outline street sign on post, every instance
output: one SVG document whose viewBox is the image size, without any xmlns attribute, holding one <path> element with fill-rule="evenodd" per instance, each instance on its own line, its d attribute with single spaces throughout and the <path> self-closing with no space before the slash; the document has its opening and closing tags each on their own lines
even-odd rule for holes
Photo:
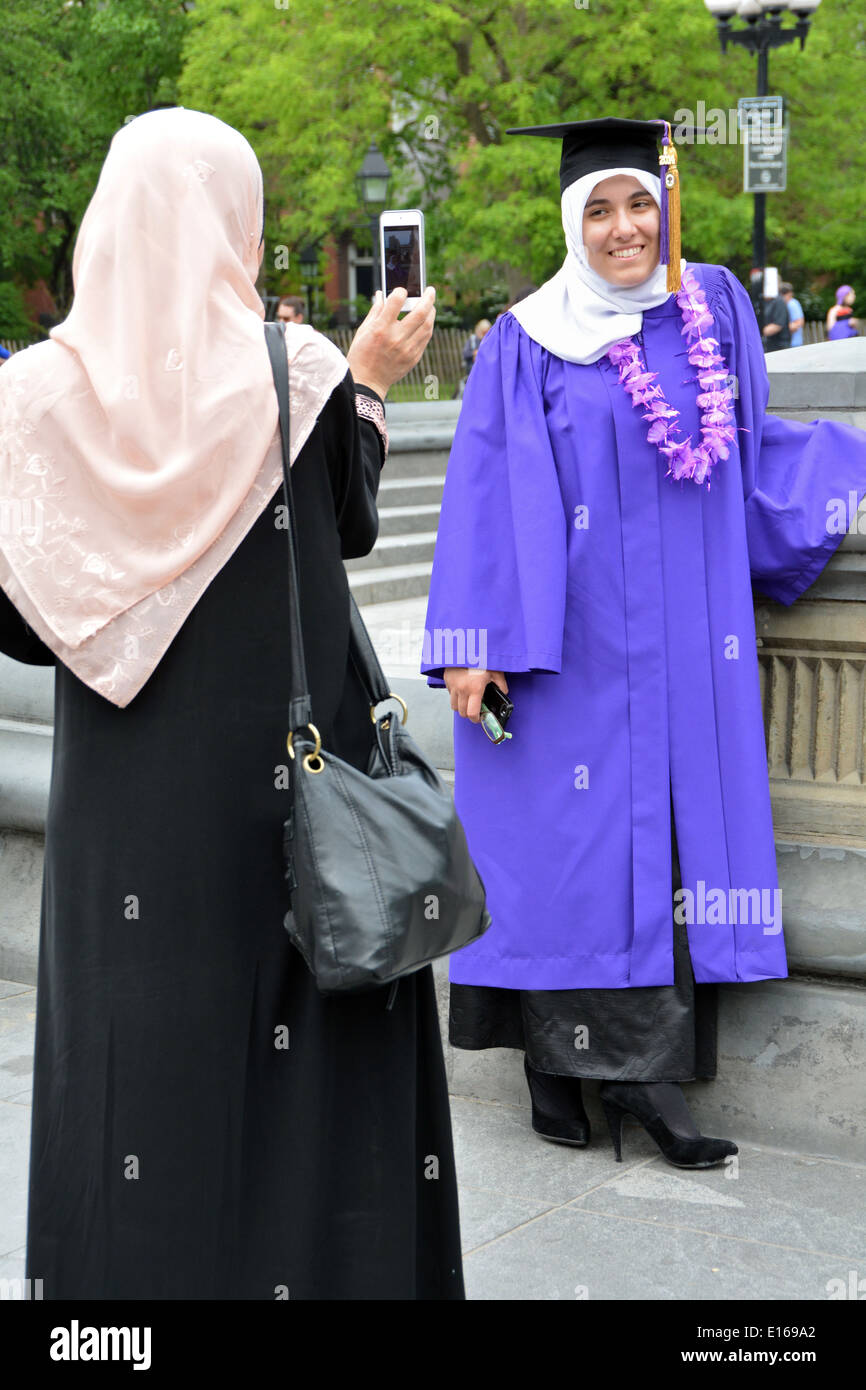
<svg viewBox="0 0 866 1390">
<path fill-rule="evenodd" d="M 744 193 L 760 193 L 785 191 L 787 164 L 787 129 L 785 125 L 784 100 L 781 96 L 741 98 L 738 104 L 738 116 L 744 144 Z"/>
</svg>

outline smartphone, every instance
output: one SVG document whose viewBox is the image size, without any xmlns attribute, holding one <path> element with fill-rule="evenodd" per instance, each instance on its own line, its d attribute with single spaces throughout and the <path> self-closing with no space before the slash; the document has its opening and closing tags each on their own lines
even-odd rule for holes
<svg viewBox="0 0 866 1390">
<path fill-rule="evenodd" d="M 395 288 L 402 286 L 407 290 L 406 310 L 415 307 L 426 288 L 426 269 L 423 213 L 419 209 L 387 210 L 380 215 L 380 263 L 382 268 L 383 296 L 387 297 Z"/>
<path fill-rule="evenodd" d="M 513 703 L 494 682 L 489 682 L 485 688 L 481 705 L 481 722 L 485 732 L 490 740 L 495 743 L 500 743 L 511 738 L 512 734 L 505 732 L 505 727 L 514 709 Z"/>
</svg>

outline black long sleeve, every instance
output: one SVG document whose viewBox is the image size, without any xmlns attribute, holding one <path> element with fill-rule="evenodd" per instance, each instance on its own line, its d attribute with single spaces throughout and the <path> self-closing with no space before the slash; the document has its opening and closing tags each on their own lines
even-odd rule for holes
<svg viewBox="0 0 866 1390">
<path fill-rule="evenodd" d="M 381 402 L 380 397 L 369 388 L 356 385 L 348 372 L 333 393 L 321 416 L 322 436 L 329 472 L 343 560 L 363 556 L 372 550 L 378 535 L 378 515 L 376 501 L 384 455 L 384 447 L 379 432 L 369 420 L 358 416 L 355 406 L 355 391 Z"/>
</svg>

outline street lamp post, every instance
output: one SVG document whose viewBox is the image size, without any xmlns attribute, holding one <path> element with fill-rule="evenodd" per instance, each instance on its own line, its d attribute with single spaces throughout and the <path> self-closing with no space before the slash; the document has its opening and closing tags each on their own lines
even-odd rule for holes
<svg viewBox="0 0 866 1390">
<path fill-rule="evenodd" d="M 373 264 L 373 293 L 382 286 L 379 271 L 378 242 L 378 215 L 387 205 L 388 189 L 391 171 L 375 142 L 371 142 L 360 170 L 356 178 L 362 202 L 370 222 Z"/>
<path fill-rule="evenodd" d="M 822 0 L 704 0 L 705 6 L 717 20 L 717 30 L 722 52 L 726 53 L 728 43 L 740 45 L 757 55 L 757 97 L 769 95 L 768 74 L 768 56 L 770 50 L 799 40 L 802 51 L 810 28 L 810 16 L 818 7 Z M 753 275 L 759 307 L 766 255 L 766 193 L 754 192 L 753 250 Z M 746 20 L 746 28 L 733 29 L 730 20 L 736 15 Z M 783 15 L 788 9 L 795 17 L 794 26 L 783 27 Z"/>
</svg>

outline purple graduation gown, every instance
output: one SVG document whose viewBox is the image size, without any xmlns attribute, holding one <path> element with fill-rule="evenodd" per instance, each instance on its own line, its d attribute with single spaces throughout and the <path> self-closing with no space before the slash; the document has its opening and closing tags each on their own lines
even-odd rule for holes
<svg viewBox="0 0 866 1390">
<path fill-rule="evenodd" d="M 815 580 L 841 541 L 833 500 L 866 493 L 866 433 L 836 422 L 788 422 L 765 412 L 769 386 L 760 336 L 748 294 L 726 267 L 693 265 L 704 288 L 725 362 L 738 382 L 737 441 L 714 469 L 710 489 L 672 478 L 608 358 L 584 367 L 545 351 L 507 312 L 485 336 L 466 389 L 447 472 L 427 611 L 422 672 L 437 686 L 447 665 L 504 670 L 515 706 L 509 742 L 494 747 L 478 725 L 454 713 L 455 801 L 488 896 L 492 925 L 482 939 L 451 957 L 452 982 L 532 990 L 672 985 L 670 794 L 673 799 L 683 886 L 694 895 L 686 920 L 696 982 L 750 981 L 786 977 L 751 588 L 789 605 Z M 644 314 L 640 342 L 684 433 L 699 439 L 699 409 L 674 294 Z"/>
</svg>

